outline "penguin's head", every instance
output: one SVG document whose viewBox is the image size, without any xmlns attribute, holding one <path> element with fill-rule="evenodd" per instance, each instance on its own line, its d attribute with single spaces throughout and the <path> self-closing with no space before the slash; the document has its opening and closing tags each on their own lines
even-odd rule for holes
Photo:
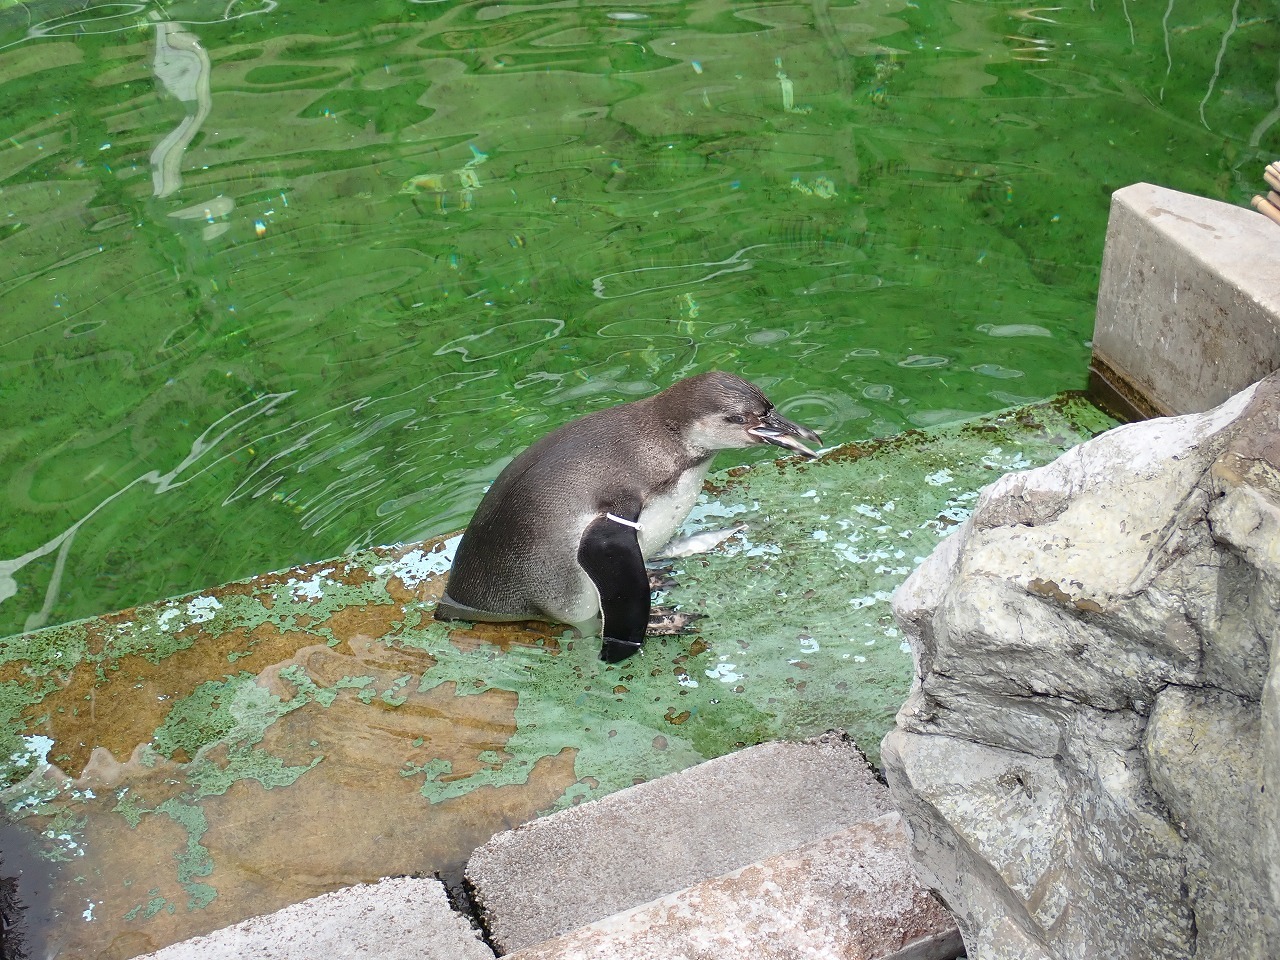
<svg viewBox="0 0 1280 960">
<path fill-rule="evenodd" d="M 820 442 L 818 434 L 781 416 L 760 390 L 748 381 L 736 375 L 715 371 L 680 381 L 654 399 L 661 399 L 667 422 L 678 429 L 689 449 L 711 453 L 718 450 L 742 448 L 768 442 L 813 459 L 818 455 L 801 441 Z"/>
</svg>

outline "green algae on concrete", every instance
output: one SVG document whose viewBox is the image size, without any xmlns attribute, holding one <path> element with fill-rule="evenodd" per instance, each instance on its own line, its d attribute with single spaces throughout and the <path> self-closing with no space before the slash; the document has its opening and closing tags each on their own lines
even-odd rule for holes
<svg viewBox="0 0 1280 960">
<path fill-rule="evenodd" d="M 47 859 L 63 859 L 54 942 L 70 954 L 111 942 L 152 949 L 336 887 L 391 874 L 453 870 L 496 829 L 764 740 L 846 728 L 871 756 L 911 683 L 911 658 L 890 615 L 891 591 L 971 509 L 981 487 L 1006 471 L 1040 464 L 1113 423 L 1084 401 L 1070 396 L 959 425 L 831 450 L 812 464 L 788 460 L 713 473 L 686 531 L 748 525 L 710 553 L 674 561 L 662 602 L 702 614 L 690 636 L 649 638 L 642 654 L 615 666 L 598 661 L 599 640 L 546 624 L 446 625 L 431 617 L 457 537 L 371 550 L 20 637 L 0 652 L 0 716 L 5 717 L 1 796 L 10 815 L 32 830 Z"/>
</svg>

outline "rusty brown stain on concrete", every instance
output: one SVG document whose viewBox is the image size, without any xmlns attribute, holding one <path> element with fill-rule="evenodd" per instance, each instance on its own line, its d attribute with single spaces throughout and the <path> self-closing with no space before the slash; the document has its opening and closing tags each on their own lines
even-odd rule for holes
<svg viewBox="0 0 1280 960">
<path fill-rule="evenodd" d="M 128 757 L 139 743 L 149 742 L 176 702 L 190 695 L 206 679 L 253 668 L 292 656 L 299 647 L 316 642 L 314 637 L 301 631 L 283 631 L 269 622 L 249 630 L 241 628 L 224 632 L 198 631 L 192 644 L 156 664 L 136 653 L 113 660 L 99 675 L 98 664 L 82 661 L 67 677 L 60 689 L 54 690 L 28 711 L 35 716 L 47 715 L 46 733 L 56 741 L 50 753 L 70 776 L 77 776 L 95 746 L 105 747 L 115 758 Z M 234 664 L 228 657 L 240 653 Z M 179 754 L 178 761 L 191 759 Z"/>
<path fill-rule="evenodd" d="M 408 587 L 401 578 L 394 576 L 388 578 L 385 587 L 388 596 L 400 604 L 425 603 L 432 607 L 438 602 L 444 591 L 447 578 L 443 575 L 429 575 L 414 587 Z"/>
<path fill-rule="evenodd" d="M 310 768 L 291 784 L 267 789 L 254 778 L 234 779 L 222 794 L 199 797 L 183 763 L 140 758 L 141 745 L 124 764 L 101 748 L 76 785 L 98 794 L 86 802 L 84 846 L 92 852 L 92 871 L 56 895 L 65 911 L 92 899 L 98 923 L 71 927 L 64 956 L 112 955 L 111 950 L 153 949 L 343 886 L 388 875 L 457 870 L 470 852 L 499 829 L 526 821 L 554 806 L 576 781 L 574 749 L 568 747 L 526 765 L 505 750 L 516 729 L 517 693 L 495 688 L 460 696 L 454 681 L 418 689 L 436 660 L 420 651 L 355 631 L 336 647 L 297 632 L 278 636 L 312 641 L 262 669 L 257 681 L 285 702 L 302 693 L 297 674 L 280 675 L 290 667 L 299 667 L 314 684 L 334 692 L 327 706 L 313 700 L 298 707 L 268 726 L 259 747 L 287 767 Z M 180 881 L 174 858 L 197 842 L 213 872 L 197 879 L 217 891 L 217 897 L 194 914 L 188 911 L 189 890 Z M 488 784 L 432 802 L 431 792 L 489 771 L 506 772 L 510 784 Z M 132 687 L 143 664 L 127 657 L 118 673 L 134 709 L 153 698 L 155 686 Z M 197 835 L 156 808 L 165 803 L 199 808 L 207 828 Z M 143 817 L 130 829 L 109 813 L 124 785 Z M 201 754 L 202 762 L 224 769 L 232 757 L 221 742 Z M 126 922 L 121 918 L 157 897 L 174 907 Z M 161 709 L 130 725 L 145 741 L 162 718 Z M 125 717 L 99 718 L 96 730 L 113 731 Z M 121 757 L 127 738 L 111 739 Z M 33 817 L 28 824 L 38 830 L 44 818 Z M 334 686 L 354 678 L 361 686 Z M 389 610 L 374 617 L 385 624 Z"/>
<path fill-rule="evenodd" d="M 338 641 L 390 638 L 401 633 L 404 629 L 405 611 L 399 603 L 367 603 L 352 605 L 334 612 L 328 619 L 316 625 L 315 631 L 327 628 Z"/>
<path fill-rule="evenodd" d="M 490 646 L 505 653 L 514 647 L 538 647 L 549 652 L 559 653 L 561 649 L 560 639 L 568 627 L 541 621 L 530 621 L 503 623 L 478 623 L 470 624 L 455 621 L 446 623 L 450 642 L 458 651 L 466 653 Z"/>
</svg>

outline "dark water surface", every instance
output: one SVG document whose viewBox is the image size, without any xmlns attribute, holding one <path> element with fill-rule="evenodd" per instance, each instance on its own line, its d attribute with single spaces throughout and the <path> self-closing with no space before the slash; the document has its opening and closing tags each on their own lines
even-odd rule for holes
<svg viewBox="0 0 1280 960">
<path fill-rule="evenodd" d="M 561 3 L 251 0 L 17 6 L 0 0 L 0 604 L 0 635 L 89 615 L 364 546 L 458 529 L 505 460 L 542 431 L 598 406 L 649 393 L 691 372 L 724 367 L 753 378 L 791 415 L 843 442 L 985 411 L 1083 384 L 1109 192 L 1141 179 L 1242 204 L 1259 187 L 1262 163 L 1280 153 L 1276 6 L 1259 1 L 1071 2 L 1040 9 L 1000 2 Z"/>
</svg>

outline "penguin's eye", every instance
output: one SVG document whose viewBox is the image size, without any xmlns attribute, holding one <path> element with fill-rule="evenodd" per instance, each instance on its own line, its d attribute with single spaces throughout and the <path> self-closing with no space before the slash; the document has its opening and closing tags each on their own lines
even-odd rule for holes
<svg viewBox="0 0 1280 960">
<path fill-rule="evenodd" d="M 735 414 L 726 417 L 727 421 L 736 424 L 743 424 L 747 421 L 744 416 Z"/>
</svg>

